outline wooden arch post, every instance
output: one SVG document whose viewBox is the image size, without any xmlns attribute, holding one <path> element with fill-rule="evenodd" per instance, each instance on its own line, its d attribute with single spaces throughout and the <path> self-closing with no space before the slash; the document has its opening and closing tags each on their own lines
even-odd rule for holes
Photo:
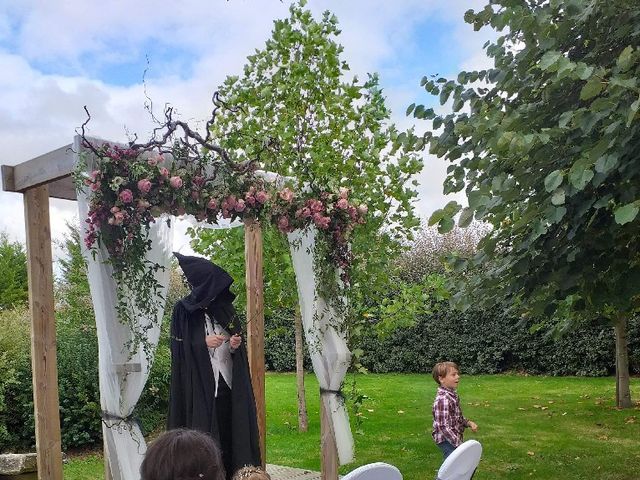
<svg viewBox="0 0 640 480">
<path fill-rule="evenodd" d="M 68 145 L 49 153 L 15 166 L 2 166 L 3 190 L 23 193 L 24 204 L 28 273 L 29 302 L 31 318 L 31 355 L 38 479 L 63 480 L 57 363 L 57 350 L 54 308 L 52 258 L 49 197 L 75 199 L 75 189 L 69 177 L 73 166 L 73 160 Z"/>
<path fill-rule="evenodd" d="M 266 420 L 265 397 L 265 371 L 264 348 L 264 301 L 263 278 L 263 248 L 262 231 L 259 222 L 252 220 L 245 220 L 245 266 L 247 301 L 246 313 L 247 323 L 247 339 L 248 355 L 251 378 L 255 399 L 260 441 L 261 461 L 263 469 L 266 463 Z"/>
</svg>

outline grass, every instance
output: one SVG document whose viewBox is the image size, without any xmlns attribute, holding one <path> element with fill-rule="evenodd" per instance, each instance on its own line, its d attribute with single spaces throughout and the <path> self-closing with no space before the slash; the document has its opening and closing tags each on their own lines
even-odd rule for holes
<svg viewBox="0 0 640 480">
<path fill-rule="evenodd" d="M 615 381 L 611 378 L 542 377 L 506 375 L 463 376 L 459 389 L 464 415 L 478 423 L 479 430 L 464 437 L 478 439 L 484 447 L 483 458 L 474 480 L 505 479 L 559 479 L 636 480 L 640 478 L 640 403 L 633 409 L 617 410 L 614 406 Z M 405 480 L 433 479 L 441 461 L 441 455 L 431 438 L 431 406 L 436 386 L 429 375 L 372 374 L 357 376 L 357 389 L 368 396 L 361 408 L 360 426 L 351 415 L 356 445 L 356 462 L 341 468 L 343 474 L 359 465 L 377 461 L 392 463 L 402 471 Z M 306 379 L 309 420 L 309 432 L 297 432 L 295 376 L 291 374 L 268 374 L 266 381 L 267 407 L 267 462 L 315 470 L 320 470 L 318 390 L 315 378 L 310 374 Z M 72 459 L 65 467 L 65 479 L 89 480 L 102 478 L 103 467 L 101 455 L 90 455 Z M 632 379 L 632 399 L 640 399 L 640 382 Z"/>
</svg>

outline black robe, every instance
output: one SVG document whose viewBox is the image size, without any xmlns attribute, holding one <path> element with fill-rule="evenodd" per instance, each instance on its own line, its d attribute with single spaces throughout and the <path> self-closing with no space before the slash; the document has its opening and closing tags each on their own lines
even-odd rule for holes
<svg viewBox="0 0 640 480">
<path fill-rule="evenodd" d="M 215 382 L 208 349 L 205 342 L 205 309 L 223 327 L 231 334 L 243 334 L 232 303 L 235 296 L 228 290 L 233 280 L 224 270 L 208 261 L 197 257 L 187 257 L 177 254 L 186 276 L 192 287 L 192 294 L 178 301 L 174 308 L 171 323 L 171 356 L 172 360 L 168 428 L 191 428 L 210 433 L 215 438 L 219 440 L 218 423 L 216 416 Z M 229 479 L 236 469 L 248 465 L 261 465 L 256 410 L 244 341 L 233 354 L 231 401 L 231 454 L 222 452 L 232 466 L 231 471 L 226 473 Z"/>
</svg>

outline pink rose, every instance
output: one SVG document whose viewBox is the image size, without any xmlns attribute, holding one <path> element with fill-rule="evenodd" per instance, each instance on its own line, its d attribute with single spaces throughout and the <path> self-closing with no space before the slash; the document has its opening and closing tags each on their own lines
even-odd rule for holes
<svg viewBox="0 0 640 480">
<path fill-rule="evenodd" d="M 169 170 L 165 167 L 163 167 L 159 169 L 160 175 L 165 178 L 169 177 Z"/>
<path fill-rule="evenodd" d="M 132 190 L 126 189 L 119 193 L 119 199 L 124 203 L 131 203 L 133 200 L 133 195 L 131 191 Z"/>
<path fill-rule="evenodd" d="M 281 199 L 285 201 L 290 203 L 294 197 L 294 193 L 288 188 L 284 188 L 283 190 L 279 192 L 279 195 Z"/>
<path fill-rule="evenodd" d="M 256 198 L 252 195 L 247 194 L 245 201 L 249 206 L 254 206 L 256 202 Z"/>
<path fill-rule="evenodd" d="M 290 230 L 289 221 L 287 217 L 283 216 L 281 216 L 278 220 L 278 221 L 277 225 L 279 230 L 284 233 L 288 233 Z"/>
<path fill-rule="evenodd" d="M 349 204 L 346 198 L 340 198 L 337 202 L 336 204 L 337 208 L 345 210 L 346 209 L 349 207 Z"/>
<path fill-rule="evenodd" d="M 100 182 L 96 182 L 91 184 L 90 189 L 94 192 L 96 192 L 100 190 L 101 184 Z"/>
<path fill-rule="evenodd" d="M 351 220 L 356 220 L 358 216 L 358 212 L 356 208 L 352 206 L 349 206 L 348 211 L 349 216 Z"/>
<path fill-rule="evenodd" d="M 158 164 L 158 160 L 157 156 L 153 156 L 155 157 L 150 157 L 147 161 L 148 165 L 153 167 L 157 165 Z"/>
<path fill-rule="evenodd" d="M 258 191 L 255 196 L 257 201 L 262 204 L 266 203 L 269 199 L 269 195 L 266 191 L 262 190 L 260 191 Z"/>
<path fill-rule="evenodd" d="M 203 176 L 196 176 L 194 177 L 193 178 L 193 182 L 196 186 L 201 187 L 204 185 L 205 181 L 205 177 Z"/>
<path fill-rule="evenodd" d="M 152 184 L 150 180 L 145 178 L 138 181 L 137 185 L 139 190 L 143 193 L 147 193 L 151 190 L 152 186 Z"/>
<path fill-rule="evenodd" d="M 112 213 L 115 214 L 115 213 L 120 211 L 120 208 L 116 206 L 115 206 L 110 209 L 111 214 Z"/>
<path fill-rule="evenodd" d="M 368 206 L 365 204 L 360 204 L 358 207 L 358 212 L 362 215 L 366 215 L 368 211 Z"/>
<path fill-rule="evenodd" d="M 177 189 L 182 187 L 183 183 L 183 181 L 181 177 L 177 176 L 172 176 L 169 181 L 172 188 Z"/>
<path fill-rule="evenodd" d="M 349 193 L 349 189 L 344 187 L 340 187 L 339 191 L 339 195 L 341 199 L 345 199 L 347 198 Z"/>
<path fill-rule="evenodd" d="M 238 199 L 235 205 L 235 211 L 240 212 L 244 211 L 246 206 L 245 203 L 245 201 L 241 199 Z"/>
<path fill-rule="evenodd" d="M 317 227 L 321 229 L 327 229 L 329 225 L 330 221 L 330 218 L 322 215 L 320 213 L 316 213 L 314 214 L 313 215 L 313 220 Z"/>
<path fill-rule="evenodd" d="M 208 201 L 207 208 L 211 210 L 215 210 L 217 207 L 217 201 L 213 198 L 212 198 Z"/>
<path fill-rule="evenodd" d="M 144 210 L 150 207 L 150 202 L 149 202 L 145 200 L 141 199 L 138 201 L 137 208 L 140 210 Z"/>
<path fill-rule="evenodd" d="M 233 210 L 235 208 L 237 201 L 236 197 L 233 195 L 229 195 L 226 200 L 227 205 L 229 209 Z"/>
<path fill-rule="evenodd" d="M 307 203 L 312 213 L 317 213 L 322 212 L 323 208 L 324 208 L 322 202 L 316 199 L 312 199 L 307 201 Z"/>
<path fill-rule="evenodd" d="M 117 212 L 112 215 L 114 216 L 109 218 L 108 223 L 112 225 L 121 225 L 123 222 L 124 218 L 124 214 L 121 212 Z"/>
</svg>

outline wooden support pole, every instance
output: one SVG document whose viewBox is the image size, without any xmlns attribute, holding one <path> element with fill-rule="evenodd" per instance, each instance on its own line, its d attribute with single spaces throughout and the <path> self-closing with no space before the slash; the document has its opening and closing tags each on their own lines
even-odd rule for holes
<svg viewBox="0 0 640 480">
<path fill-rule="evenodd" d="M 246 274 L 247 304 L 247 336 L 248 358 L 254 395 L 255 399 L 260 440 L 261 460 L 264 469 L 266 461 L 266 420 L 265 397 L 265 368 L 264 345 L 264 307 L 263 284 L 263 246 L 261 225 L 255 220 L 247 219 L 245 223 L 245 252 Z"/>
<path fill-rule="evenodd" d="M 335 441 L 335 437 L 330 419 L 330 412 L 327 410 L 321 394 L 320 402 L 321 418 L 321 480 L 338 480 L 338 464 L 337 449 Z"/>
<path fill-rule="evenodd" d="M 28 189 L 24 193 L 28 266 L 29 299 L 31 318 L 31 339 L 32 377 L 34 402 L 38 479 L 62 480 L 62 464 L 56 348 L 56 336 L 54 310 L 52 259 L 48 186 L 45 185 Z"/>
</svg>

